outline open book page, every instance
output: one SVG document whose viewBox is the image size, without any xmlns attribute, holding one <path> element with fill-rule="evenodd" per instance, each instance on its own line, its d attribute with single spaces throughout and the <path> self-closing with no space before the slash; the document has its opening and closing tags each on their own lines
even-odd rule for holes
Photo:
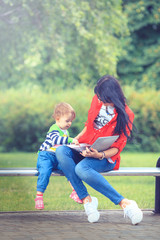
<svg viewBox="0 0 160 240">
<path fill-rule="evenodd" d="M 78 145 L 74 144 L 72 144 L 66 145 L 69 147 L 79 152 L 81 152 L 87 148 L 85 147 L 89 147 L 92 145 L 88 144 L 82 143 Z"/>
<path fill-rule="evenodd" d="M 83 143 L 78 145 L 74 144 L 65 144 L 65 146 L 67 146 L 79 152 L 81 152 L 87 148 L 85 147 L 89 147 L 92 145 L 89 144 Z M 60 147 L 58 146 L 63 146 L 61 145 L 54 145 L 54 146 L 47 150 L 48 151 L 55 152 L 56 150 L 56 148 Z"/>
</svg>

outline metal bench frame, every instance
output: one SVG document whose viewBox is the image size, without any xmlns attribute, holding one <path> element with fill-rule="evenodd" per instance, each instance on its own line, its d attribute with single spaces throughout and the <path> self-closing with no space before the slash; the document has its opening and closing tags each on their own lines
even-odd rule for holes
<svg viewBox="0 0 160 240">
<path fill-rule="evenodd" d="M 154 176 L 155 178 L 155 206 L 154 213 L 160 213 L 160 157 L 157 162 L 156 167 L 122 167 L 118 170 L 115 170 L 107 172 L 102 172 L 101 174 L 104 176 Z M 38 176 L 38 172 L 36 168 L 0 168 L 0 176 Z M 63 172 L 58 170 L 52 172 L 52 176 L 64 176 Z"/>
</svg>

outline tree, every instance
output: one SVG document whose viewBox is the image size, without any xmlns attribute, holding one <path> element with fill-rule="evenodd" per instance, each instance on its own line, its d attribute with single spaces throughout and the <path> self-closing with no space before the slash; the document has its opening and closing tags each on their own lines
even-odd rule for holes
<svg viewBox="0 0 160 240">
<path fill-rule="evenodd" d="M 116 68 L 118 56 L 120 56 L 122 48 L 121 43 L 121 39 L 128 33 L 126 16 L 122 13 L 121 0 L 102 1 L 90 0 L 41 0 L 37 1 L 31 0 L 1 0 L 0 19 L 0 44 L 2 49 L 0 67 L 0 84 L 1 88 L 16 87 L 26 84 L 30 82 L 50 87 L 55 86 L 61 88 L 68 87 L 72 87 L 76 84 L 81 82 L 87 85 L 94 84 L 98 77 L 104 74 L 116 74 Z"/>
<path fill-rule="evenodd" d="M 124 12 L 128 18 L 128 24 L 131 35 L 124 40 L 124 54 L 120 58 L 118 62 L 117 71 L 119 76 L 123 81 L 123 83 L 128 84 L 132 83 L 136 84 L 136 88 L 140 88 L 145 86 L 150 87 L 155 87 L 156 89 L 160 89 L 160 27 L 160 4 L 159 0 L 144 0 L 146 1 L 139 0 L 129 1 L 123 0 L 124 8 Z"/>
</svg>

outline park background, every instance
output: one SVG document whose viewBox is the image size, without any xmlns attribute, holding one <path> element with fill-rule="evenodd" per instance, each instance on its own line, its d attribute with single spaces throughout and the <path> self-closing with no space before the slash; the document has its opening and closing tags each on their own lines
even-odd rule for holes
<svg viewBox="0 0 160 240">
<path fill-rule="evenodd" d="M 55 104 L 61 101 L 65 101 L 71 104 L 76 112 L 76 118 L 70 129 L 70 135 L 74 136 L 81 131 L 87 118 L 87 114 L 93 94 L 94 87 L 99 77 L 106 74 L 114 75 L 120 81 L 129 105 L 135 114 L 135 119 L 134 123 L 137 129 L 132 142 L 128 142 L 123 154 L 125 166 L 131 166 L 133 157 L 134 166 L 155 166 L 160 150 L 160 20 L 160 0 L 147 0 L 143 1 L 135 0 L 103 0 L 99 1 L 89 0 L 0 0 L 0 110 L 0 167 L 19 166 L 36 166 L 36 153 L 50 126 L 53 122 L 52 115 Z M 36 179 L 16 178 L 4 178 L 0 177 L 1 193 L 0 199 L 3 203 L 0 210 L 27 209 L 32 209 L 36 185 Z M 54 209 L 60 198 L 67 202 L 58 208 L 64 209 L 68 202 L 68 207 L 77 209 L 77 205 L 70 206 L 69 197 L 55 197 L 64 186 L 64 180 L 57 179 L 48 190 L 48 209 Z M 141 207 L 153 207 L 154 195 L 154 183 L 146 177 L 146 195 L 142 201 Z M 124 178 L 124 186 L 118 190 L 125 191 L 126 185 L 130 181 L 129 189 L 135 184 L 136 178 L 132 181 Z M 19 182 L 27 187 L 27 197 L 22 198 Z M 20 206 L 20 198 L 23 203 L 28 199 L 31 205 Z M 14 198 L 16 203 L 16 196 L 19 196 L 14 208 L 10 200 Z M 152 199 L 150 205 L 145 205 L 149 195 Z M 59 186 L 54 196 L 55 186 Z M 115 182 L 123 182 L 116 178 Z M 71 191 L 66 187 L 67 194 Z M 54 204 L 49 203 L 55 198 Z M 149 185 L 151 192 L 147 192 Z M 141 188 L 138 199 L 141 197 Z M 137 183 L 141 184 L 138 177 Z M 136 197 L 136 187 L 134 191 Z M 101 207 L 105 207 L 105 203 Z"/>
</svg>

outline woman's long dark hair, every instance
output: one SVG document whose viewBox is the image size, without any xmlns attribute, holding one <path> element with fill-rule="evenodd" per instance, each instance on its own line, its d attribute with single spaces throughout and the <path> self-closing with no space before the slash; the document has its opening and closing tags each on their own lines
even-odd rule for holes
<svg viewBox="0 0 160 240">
<path fill-rule="evenodd" d="M 127 138 L 130 138 L 128 134 L 127 135 L 126 126 L 129 130 L 131 134 L 132 132 L 128 124 L 130 120 L 129 121 L 129 117 L 125 110 L 126 100 L 120 85 L 117 79 L 116 80 L 113 76 L 107 75 L 105 75 L 99 79 L 96 86 L 95 87 L 94 91 L 98 98 L 104 103 L 113 103 L 116 110 L 118 114 L 116 127 L 114 131 L 115 134 L 121 134 L 123 131 Z"/>
</svg>

